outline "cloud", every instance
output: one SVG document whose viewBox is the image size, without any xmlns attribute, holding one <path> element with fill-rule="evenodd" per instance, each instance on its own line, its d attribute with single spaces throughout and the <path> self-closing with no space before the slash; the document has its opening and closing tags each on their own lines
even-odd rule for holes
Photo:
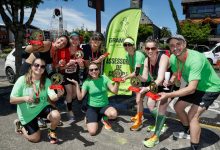
<svg viewBox="0 0 220 150">
<path fill-rule="evenodd" d="M 74 29 L 83 27 L 86 29 L 91 30 L 95 30 L 96 28 L 96 23 L 97 22 L 86 19 L 87 16 L 84 13 L 74 10 L 75 9 L 63 8 L 62 11 L 63 12 L 64 28 L 68 30 L 68 31 L 72 31 Z M 45 9 L 37 9 L 32 25 L 36 26 L 42 29 L 48 30 L 52 28 L 58 28 L 59 24 L 58 19 L 58 17 L 52 18 L 54 9 L 48 8 Z M 30 11 L 31 11 L 30 9 L 25 11 L 25 17 L 29 17 Z M 106 30 L 104 29 L 106 28 L 102 28 L 102 31 Z M 95 21 L 95 18 L 94 19 Z"/>
</svg>

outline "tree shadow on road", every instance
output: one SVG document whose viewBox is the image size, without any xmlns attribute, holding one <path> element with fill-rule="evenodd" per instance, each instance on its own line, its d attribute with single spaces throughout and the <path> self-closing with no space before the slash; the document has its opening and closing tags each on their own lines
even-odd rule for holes
<svg viewBox="0 0 220 150">
<path fill-rule="evenodd" d="M 16 112 L 16 105 L 10 104 L 10 95 L 13 85 L 9 85 L 11 86 L 0 87 L 0 116 L 6 116 L 8 115 Z"/>
<path fill-rule="evenodd" d="M 71 141 L 75 139 L 76 139 L 82 142 L 85 148 L 86 147 L 91 146 L 95 144 L 95 142 L 90 141 L 86 139 L 86 138 L 79 134 L 82 133 L 86 133 L 89 131 L 83 130 L 85 129 L 81 126 L 76 125 L 78 124 L 72 123 L 71 126 L 65 127 L 61 127 L 57 129 L 57 134 L 59 141 L 57 144 L 60 145 L 64 143 L 64 142 Z M 45 141 L 49 142 L 49 139 L 47 137 L 47 129 L 46 129 L 42 131 L 42 141 Z"/>
</svg>

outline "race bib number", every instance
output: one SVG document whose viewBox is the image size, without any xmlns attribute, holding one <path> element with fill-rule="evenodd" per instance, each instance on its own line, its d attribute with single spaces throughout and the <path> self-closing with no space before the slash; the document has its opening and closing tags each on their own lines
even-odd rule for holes
<svg viewBox="0 0 220 150">
<path fill-rule="evenodd" d="M 75 73 L 76 71 L 76 67 L 74 68 L 69 68 L 65 69 L 65 73 Z"/>
</svg>

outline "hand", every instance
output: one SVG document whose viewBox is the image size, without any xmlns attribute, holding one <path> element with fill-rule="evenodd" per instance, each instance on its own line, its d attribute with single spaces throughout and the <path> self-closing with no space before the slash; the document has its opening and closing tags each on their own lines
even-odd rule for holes
<svg viewBox="0 0 220 150">
<path fill-rule="evenodd" d="M 58 88 L 57 93 L 58 98 L 62 96 L 64 93 L 64 89 L 59 89 Z"/>
<path fill-rule="evenodd" d="M 149 91 L 150 90 L 149 87 L 139 87 L 141 88 L 140 93 L 143 94 Z"/>
<path fill-rule="evenodd" d="M 168 80 L 164 80 L 163 85 L 165 87 L 167 87 L 173 84 L 174 83 L 170 82 L 170 80 L 166 81 Z"/>
<path fill-rule="evenodd" d="M 85 67 L 84 62 L 84 60 L 80 58 L 80 59 L 77 60 L 77 62 L 80 68 L 84 68 Z"/>
<path fill-rule="evenodd" d="M 34 101 L 33 97 L 31 96 L 25 96 L 24 99 L 25 102 L 29 103 L 33 103 Z"/>
<path fill-rule="evenodd" d="M 76 80 L 67 78 L 67 80 L 77 85 L 78 83 Z"/>
<path fill-rule="evenodd" d="M 168 99 L 169 98 L 168 93 L 162 92 L 157 94 L 161 96 L 157 99 L 159 101 Z"/>
</svg>

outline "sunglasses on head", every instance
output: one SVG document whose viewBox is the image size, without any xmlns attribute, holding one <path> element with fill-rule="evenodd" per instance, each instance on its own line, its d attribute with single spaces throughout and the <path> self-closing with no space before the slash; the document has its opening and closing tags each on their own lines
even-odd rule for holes
<svg viewBox="0 0 220 150">
<path fill-rule="evenodd" d="M 93 68 L 88 70 L 91 72 L 100 70 L 97 68 Z"/>
<path fill-rule="evenodd" d="M 32 65 L 36 68 L 39 68 L 40 66 L 41 69 L 45 69 L 45 65 L 42 65 L 35 63 Z"/>
<path fill-rule="evenodd" d="M 126 46 L 130 47 L 134 45 L 129 43 L 124 43 L 123 46 L 126 47 L 128 47 Z"/>
<path fill-rule="evenodd" d="M 150 49 L 154 51 L 155 49 L 156 51 L 157 47 L 146 47 L 145 50 L 149 51 Z"/>
</svg>

